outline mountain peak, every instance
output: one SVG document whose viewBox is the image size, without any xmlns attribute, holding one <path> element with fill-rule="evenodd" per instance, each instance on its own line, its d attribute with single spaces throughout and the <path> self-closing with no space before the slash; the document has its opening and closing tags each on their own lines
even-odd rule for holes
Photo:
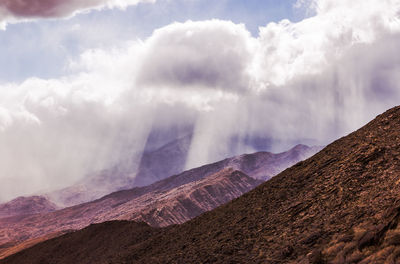
<svg viewBox="0 0 400 264">
<path fill-rule="evenodd" d="M 59 207 L 53 203 L 43 196 L 39 196 L 21 197 L 23 196 L 15 198 L 11 201 L 6 203 L 0 204 L 0 218 L 8 217 L 12 216 L 21 215 L 26 215 L 55 211 Z"/>
</svg>

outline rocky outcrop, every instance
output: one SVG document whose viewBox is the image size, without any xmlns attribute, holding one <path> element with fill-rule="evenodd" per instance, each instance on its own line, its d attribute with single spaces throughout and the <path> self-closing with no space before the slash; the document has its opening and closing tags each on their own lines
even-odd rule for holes
<svg viewBox="0 0 400 264">
<path fill-rule="evenodd" d="M 151 192 L 140 199 L 153 202 L 139 202 L 133 200 L 124 204 L 117 210 L 128 212 L 121 218 L 137 221 L 142 221 L 148 223 L 153 226 L 165 226 L 183 223 L 207 211 L 209 211 L 238 197 L 254 188 L 263 182 L 255 180 L 241 172 L 228 168 L 200 180 L 183 185 L 165 192 Z M 132 208 L 136 208 L 135 212 L 132 212 Z"/>
</svg>

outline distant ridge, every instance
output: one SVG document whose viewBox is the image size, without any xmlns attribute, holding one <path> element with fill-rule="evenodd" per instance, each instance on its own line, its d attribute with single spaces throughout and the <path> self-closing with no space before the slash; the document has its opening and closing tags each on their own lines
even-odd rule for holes
<svg viewBox="0 0 400 264">
<path fill-rule="evenodd" d="M 9 217 L 19 215 L 27 215 L 50 212 L 58 209 L 57 205 L 56 205 L 50 201 L 45 197 L 41 196 L 32 196 L 28 197 L 19 197 L 11 201 L 6 203 L 0 204 L 0 218 Z"/>
<path fill-rule="evenodd" d="M 50 193 L 46 195 L 49 199 L 62 207 L 67 207 L 83 203 L 92 201 L 112 192 L 137 187 L 141 187 L 149 185 L 185 171 L 186 160 L 189 152 L 192 138 L 192 134 L 177 138 L 154 150 L 143 153 L 139 162 L 135 159 L 124 161 L 110 168 L 88 176 L 82 181 L 74 185 Z M 254 172 L 251 176 L 259 179 L 266 180 L 298 162 L 307 158 L 319 151 L 322 147 L 310 147 L 303 145 L 299 145 L 287 151 L 276 154 L 268 152 L 258 152 L 257 159 L 253 162 L 263 163 L 266 165 L 258 173 Z M 253 170 L 240 167 L 243 162 L 239 159 L 250 159 L 255 157 L 254 154 L 248 154 L 226 159 L 230 164 L 224 163 L 220 168 L 230 166 L 238 170 L 242 170 L 247 174 Z M 253 161 L 249 160 L 249 165 L 255 167 L 260 165 L 251 165 Z"/>
</svg>

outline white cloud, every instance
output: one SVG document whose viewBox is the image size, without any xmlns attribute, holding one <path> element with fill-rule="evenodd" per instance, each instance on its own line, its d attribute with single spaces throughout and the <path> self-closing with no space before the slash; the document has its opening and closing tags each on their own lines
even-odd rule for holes
<svg viewBox="0 0 400 264">
<path fill-rule="evenodd" d="M 29 185 L 20 185 L 18 192 L 9 185 L 1 188 L 2 197 L 9 197 L 46 187 L 69 184 L 91 171 L 107 166 L 142 149 L 150 130 L 158 127 L 185 124 L 193 125 L 195 131 L 187 167 L 192 167 L 225 157 L 232 152 L 232 137 L 238 139 L 235 143 L 238 151 L 249 152 L 253 150 L 241 145 L 240 139 L 251 137 L 271 137 L 280 142 L 313 139 L 323 143 L 356 129 L 374 116 L 400 101 L 399 77 L 400 59 L 398 48 L 400 42 L 399 1 L 389 0 L 345 1 L 322 0 L 313 2 L 316 15 L 297 23 L 286 21 L 269 24 L 261 28 L 259 37 L 252 37 L 244 26 L 217 20 L 197 22 L 176 23 L 157 30 L 148 40 L 129 42 L 110 50 L 87 50 L 78 60 L 70 64 L 71 74 L 60 79 L 46 80 L 31 78 L 20 84 L 4 84 L 0 89 L 0 175 L 7 175 L 6 184 L 27 181 Z"/>
<path fill-rule="evenodd" d="M 142 67 L 138 81 L 143 87 L 173 87 L 181 89 L 199 88 L 218 89 L 236 91 L 248 90 L 250 81 L 249 68 L 251 64 L 255 41 L 243 25 L 236 25 L 231 22 L 212 20 L 203 22 L 196 22 L 176 23 L 155 31 L 153 35 L 147 42 L 146 58 Z"/>
<path fill-rule="evenodd" d="M 297 23 L 292 23 L 286 20 L 279 23 L 272 23 L 260 29 L 261 53 L 258 57 L 259 63 L 258 69 L 265 71 L 259 74 L 265 84 L 282 85 L 294 77 L 304 74 L 314 74 L 320 72 L 335 59 L 341 56 L 343 52 L 359 43 L 371 43 L 387 33 L 391 34 L 399 31 L 400 27 L 399 15 L 400 5 L 398 0 L 390 0 L 377 2 L 376 0 L 360 1 L 339 1 L 321 0 L 312 2 L 311 7 L 316 9 L 317 15 Z"/>
</svg>

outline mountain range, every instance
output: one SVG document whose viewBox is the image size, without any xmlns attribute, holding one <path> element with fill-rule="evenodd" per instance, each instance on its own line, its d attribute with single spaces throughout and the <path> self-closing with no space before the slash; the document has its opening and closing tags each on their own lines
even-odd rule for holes
<svg viewBox="0 0 400 264">
<path fill-rule="evenodd" d="M 60 207 L 67 207 L 91 201 L 99 198 L 112 192 L 128 189 L 135 187 L 143 187 L 164 179 L 172 175 L 176 175 L 185 171 L 187 159 L 189 153 L 193 135 L 188 134 L 174 139 L 172 139 L 161 146 L 159 142 L 155 147 L 153 141 L 160 141 L 154 136 L 152 136 L 143 154 L 139 155 L 135 154 L 128 160 L 124 160 L 112 167 L 89 175 L 82 180 L 71 186 L 48 193 L 42 194 Z M 284 169 L 314 154 L 322 148 L 320 147 L 309 147 L 300 144 L 288 151 L 278 154 L 274 154 L 270 152 L 261 152 L 256 162 L 265 163 L 268 168 L 260 170 L 257 175 L 249 175 L 261 179 L 266 180 L 282 171 Z M 244 140 L 246 144 L 255 149 L 268 146 L 271 140 L 262 138 L 254 139 L 249 138 Z M 246 156 L 237 156 L 224 163 L 221 167 L 227 167 L 226 163 L 229 162 L 229 166 L 239 166 L 233 163 L 243 164 L 236 159 L 246 158 Z M 235 153 L 239 150 L 235 149 L 230 152 Z M 243 140 L 236 139 L 240 142 Z"/>
<path fill-rule="evenodd" d="M 332 143 L 312 157 L 285 170 L 253 190 L 230 202 L 180 225 L 175 225 L 163 228 L 155 228 L 146 224 L 121 221 L 100 223 L 38 244 L 5 259 L 1 263 L 189 263 L 398 263 L 400 259 L 400 117 L 400 107 L 396 107 L 379 116 L 362 128 Z"/>
<path fill-rule="evenodd" d="M 286 152 L 276 154 L 261 152 L 234 157 L 183 172 L 147 186 L 118 191 L 93 201 L 58 210 L 54 207 L 48 208 L 41 211 L 22 211 L 17 206 L 12 214 L 10 205 L 16 203 L 7 203 L 8 216 L 0 219 L 0 252 L 14 252 L 16 248 L 20 248 L 24 245 L 31 245 L 33 241 L 38 241 L 51 235 L 81 229 L 91 224 L 112 220 L 126 220 L 143 221 L 154 227 L 162 227 L 170 225 L 183 223 L 205 212 L 213 209 L 253 189 L 282 170 L 318 151 L 319 147 L 308 147 L 304 145 L 299 145 Z M 34 203 L 40 198 L 41 203 L 53 204 L 45 197 L 25 197 L 16 200 L 32 201 L 31 207 L 39 206 Z"/>
</svg>

